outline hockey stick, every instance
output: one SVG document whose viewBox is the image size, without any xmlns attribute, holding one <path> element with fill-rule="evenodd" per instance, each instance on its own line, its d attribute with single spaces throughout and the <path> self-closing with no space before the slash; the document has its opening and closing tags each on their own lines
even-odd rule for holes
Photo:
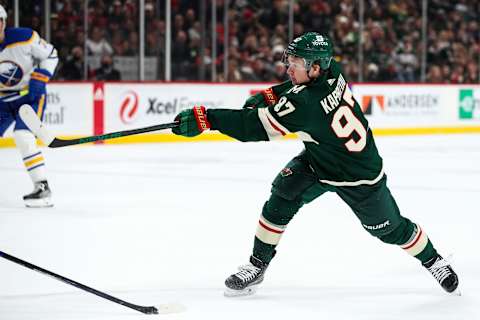
<svg viewBox="0 0 480 320">
<path fill-rule="evenodd" d="M 19 112 L 21 118 L 33 133 L 43 141 L 48 147 L 53 148 L 61 147 L 80 144 L 103 140 L 113 139 L 126 136 L 133 135 L 165 129 L 178 127 L 179 123 L 177 122 L 168 123 L 135 129 L 115 132 L 101 135 L 96 135 L 73 139 L 61 139 L 54 136 L 42 123 L 30 105 L 22 105 Z"/>
<path fill-rule="evenodd" d="M 56 279 L 60 281 L 103 298 L 113 302 L 146 314 L 157 314 L 162 313 L 162 314 L 178 312 L 183 311 L 183 306 L 175 304 L 168 304 L 162 305 L 157 308 L 153 306 L 142 306 L 130 303 L 97 290 L 47 270 L 15 257 L 8 254 L 0 250 L 0 257 L 4 258 L 10 261 L 21 265 L 27 268 L 38 272 Z"/>
<path fill-rule="evenodd" d="M 19 98 L 28 94 L 28 90 L 21 90 L 23 91 L 13 92 L 0 97 L 0 101 L 5 102 L 11 102 Z"/>
</svg>

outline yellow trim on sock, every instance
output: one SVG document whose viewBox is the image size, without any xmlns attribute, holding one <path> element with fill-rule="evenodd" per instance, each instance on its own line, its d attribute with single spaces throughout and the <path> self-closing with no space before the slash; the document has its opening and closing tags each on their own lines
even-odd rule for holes
<svg viewBox="0 0 480 320">
<path fill-rule="evenodd" d="M 33 165 L 39 163 L 37 162 L 41 162 L 44 161 L 44 157 L 40 155 L 35 158 L 31 160 L 29 160 L 25 162 L 24 163 L 27 168 Z"/>
</svg>

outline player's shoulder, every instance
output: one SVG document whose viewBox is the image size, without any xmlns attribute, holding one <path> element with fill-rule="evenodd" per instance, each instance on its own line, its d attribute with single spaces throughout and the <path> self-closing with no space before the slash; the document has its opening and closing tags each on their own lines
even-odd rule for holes
<svg viewBox="0 0 480 320">
<path fill-rule="evenodd" d="M 340 62 L 335 59 L 332 59 L 331 62 L 330 66 L 330 70 L 331 70 L 335 73 L 341 73 L 342 71 L 342 67 Z"/>
<path fill-rule="evenodd" d="M 35 33 L 33 29 L 29 28 L 6 28 L 5 31 L 5 41 L 4 45 L 7 46 L 12 46 L 18 44 L 24 44 L 28 43 L 33 40 L 34 36 Z"/>
<path fill-rule="evenodd" d="M 278 104 L 286 103 L 287 101 L 294 105 L 299 106 L 304 105 L 308 99 L 309 94 L 307 93 L 308 89 L 308 86 L 301 84 L 299 85 L 294 85 L 283 93 L 280 97 L 279 100 Z"/>
<path fill-rule="evenodd" d="M 322 94 L 323 90 L 322 89 L 323 86 L 319 87 L 317 82 L 309 83 L 295 85 L 287 91 L 285 92 L 284 96 L 290 101 L 295 104 L 310 104 L 314 101 L 318 100 Z"/>
<path fill-rule="evenodd" d="M 347 80 L 343 72 L 341 64 L 335 60 L 332 60 L 330 68 L 330 74 L 332 78 L 339 78 L 340 76 L 344 79 Z"/>
<path fill-rule="evenodd" d="M 334 60 L 332 60 L 330 67 L 327 71 L 310 84 L 307 91 L 311 96 L 311 98 L 321 98 L 327 96 L 339 86 L 343 88 L 347 81 L 344 74 L 342 72 L 340 64 Z"/>
</svg>

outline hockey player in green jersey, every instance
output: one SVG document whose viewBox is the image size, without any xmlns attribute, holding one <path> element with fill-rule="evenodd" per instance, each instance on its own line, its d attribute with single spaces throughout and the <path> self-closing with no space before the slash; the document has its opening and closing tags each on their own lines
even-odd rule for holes
<svg viewBox="0 0 480 320">
<path fill-rule="evenodd" d="M 458 285 L 458 277 L 448 262 L 439 255 L 424 230 L 417 224 L 402 216 L 386 184 L 387 180 L 371 131 L 359 105 L 354 98 L 339 65 L 333 58 L 333 45 L 328 37 L 313 32 L 309 32 L 293 40 L 285 50 L 284 61 L 288 66 L 287 72 L 290 80 L 249 98 L 244 109 L 239 110 L 194 108 L 182 111 L 176 118 L 181 124 L 172 131 L 176 134 L 191 137 L 199 134 L 205 130 L 216 130 L 241 141 L 266 141 L 279 138 L 289 133 L 296 133 L 303 142 L 305 150 L 292 159 L 273 181 L 271 195 L 263 207 L 255 235 L 253 251 L 248 264 L 240 267 L 239 271 L 226 279 L 226 296 L 251 295 L 263 280 L 266 269 L 276 252 L 276 248 L 289 222 L 301 207 L 328 191 L 335 192 L 347 203 L 360 221 L 365 230 L 385 243 L 399 246 L 421 262 L 447 292 L 454 292 Z"/>
</svg>

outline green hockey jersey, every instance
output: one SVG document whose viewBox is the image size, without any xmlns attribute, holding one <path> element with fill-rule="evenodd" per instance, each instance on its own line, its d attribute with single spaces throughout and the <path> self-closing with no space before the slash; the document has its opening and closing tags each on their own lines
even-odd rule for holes
<svg viewBox="0 0 480 320">
<path fill-rule="evenodd" d="M 355 186 L 365 184 L 374 184 L 382 178 L 383 174 L 382 160 L 378 153 L 371 131 L 359 105 L 354 98 L 351 91 L 338 63 L 333 61 L 330 68 L 319 77 L 307 84 L 293 86 L 284 83 L 272 89 L 278 95 L 278 101 L 275 105 L 253 109 L 232 110 L 228 109 L 208 109 L 207 114 L 212 128 L 241 141 L 264 141 L 277 139 L 289 133 L 296 133 L 305 145 L 306 154 L 313 170 L 321 182 L 336 186 Z"/>
</svg>

